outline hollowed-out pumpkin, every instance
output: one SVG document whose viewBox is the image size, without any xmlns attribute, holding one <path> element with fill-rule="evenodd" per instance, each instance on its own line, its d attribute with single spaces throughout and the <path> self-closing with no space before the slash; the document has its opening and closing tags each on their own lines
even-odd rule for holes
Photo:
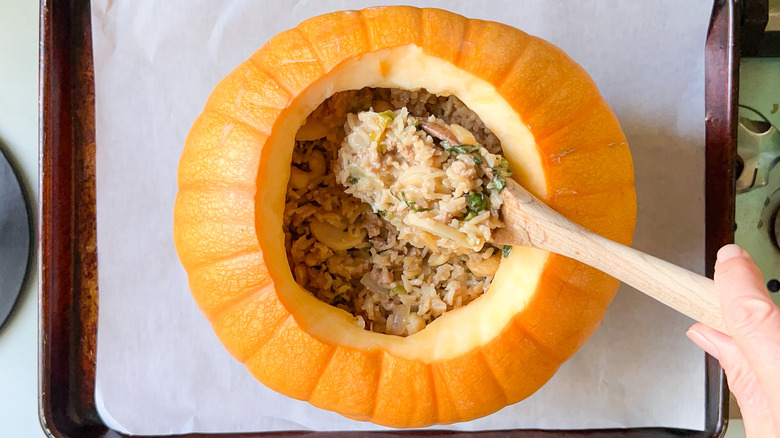
<svg viewBox="0 0 780 438">
<path fill-rule="evenodd" d="M 596 329 L 617 288 L 617 280 L 564 257 L 528 248 L 516 248 L 503 260 L 488 292 L 467 306 L 445 314 L 416 335 L 400 337 L 362 330 L 353 324 L 352 316 L 315 298 L 295 283 L 286 259 L 282 219 L 295 133 L 312 110 L 335 92 L 366 87 L 424 89 L 440 95 L 457 95 L 499 138 L 515 179 L 559 212 L 608 238 L 629 244 L 636 213 L 632 164 L 625 138 L 615 118 L 586 72 L 552 44 L 502 24 L 466 18 L 443 10 L 406 7 L 387 7 L 332 13 L 309 19 L 295 28 L 278 34 L 218 84 L 192 128 L 180 161 L 174 224 L 175 243 L 195 300 L 228 351 L 268 388 L 352 418 L 397 427 L 416 427 L 474 419 L 524 399 L 541 387 Z"/>
</svg>

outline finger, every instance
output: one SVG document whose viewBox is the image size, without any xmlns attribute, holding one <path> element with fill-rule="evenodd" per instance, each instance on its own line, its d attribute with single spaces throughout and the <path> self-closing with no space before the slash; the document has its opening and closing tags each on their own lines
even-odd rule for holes
<svg viewBox="0 0 780 438">
<path fill-rule="evenodd" d="M 752 371 L 748 362 L 732 338 L 701 323 L 697 323 L 685 334 L 697 345 L 718 360 L 728 376 L 729 387 L 740 402 L 740 406 L 743 410 L 767 409 L 766 401 L 761 390 L 760 384 L 755 375 Z"/>
<path fill-rule="evenodd" d="M 773 436 L 774 425 L 766 396 L 759 382 L 742 353 L 731 337 L 700 323 L 691 327 L 686 334 L 691 340 L 714 357 L 718 359 L 726 374 L 728 379 L 729 388 L 737 399 L 748 436 L 753 437 Z"/>
<path fill-rule="evenodd" d="M 760 382 L 773 412 L 780 412 L 780 346 L 780 310 L 772 301 L 766 291 L 761 274 L 748 254 L 735 245 L 727 245 L 719 251 L 714 278 L 724 315 L 724 319 L 736 345 Z"/>
<path fill-rule="evenodd" d="M 690 327 L 686 334 L 687 337 L 698 346 L 721 363 L 721 366 L 725 369 L 722 359 L 722 354 L 718 346 L 719 342 L 714 342 L 707 336 L 702 333 L 702 327 L 708 327 L 701 323 L 697 323 Z"/>
</svg>

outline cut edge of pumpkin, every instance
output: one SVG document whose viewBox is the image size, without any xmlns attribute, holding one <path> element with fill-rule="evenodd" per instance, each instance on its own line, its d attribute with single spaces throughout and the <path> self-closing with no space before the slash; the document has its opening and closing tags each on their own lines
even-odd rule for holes
<svg viewBox="0 0 780 438">
<path fill-rule="evenodd" d="M 540 155 L 532 134 L 508 102 L 499 94 L 494 85 L 440 58 L 427 54 L 418 45 L 405 45 L 369 53 L 343 62 L 295 98 L 281 116 L 263 148 L 258 175 L 256 206 L 256 221 L 260 245 L 279 298 L 303 330 L 324 342 L 368 351 L 383 350 L 398 357 L 430 363 L 457 357 L 479 347 L 499 335 L 535 292 L 537 283 L 547 261 L 548 253 L 530 248 L 516 248 L 509 257 L 503 260 L 489 290 L 482 296 L 467 306 L 451 311 L 434 321 L 418 333 L 405 338 L 366 331 L 354 325 L 354 316 L 319 300 L 296 283 L 290 271 L 285 250 L 282 218 L 295 134 L 306 118 L 320 103 L 337 92 L 372 87 L 408 89 L 423 88 L 436 95 L 455 95 L 480 117 L 485 125 L 500 139 L 505 156 L 514 172 L 513 177 L 537 196 L 545 199 L 547 185 Z"/>
</svg>

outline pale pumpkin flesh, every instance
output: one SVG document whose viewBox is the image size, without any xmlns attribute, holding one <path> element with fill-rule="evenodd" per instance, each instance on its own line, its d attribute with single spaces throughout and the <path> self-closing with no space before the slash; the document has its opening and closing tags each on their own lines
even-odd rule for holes
<svg viewBox="0 0 780 438">
<path fill-rule="evenodd" d="M 295 134 L 307 115 L 334 92 L 365 87 L 424 88 L 435 94 L 458 96 L 498 136 L 516 179 L 551 206 L 577 222 L 605 236 L 629 244 L 636 219 L 631 157 L 618 123 L 585 72 L 558 49 L 541 40 L 504 25 L 465 18 L 442 10 L 392 7 L 329 14 L 308 20 L 296 28 L 277 35 L 217 86 L 191 131 L 179 167 L 179 191 L 175 211 L 175 240 L 194 298 L 227 349 L 267 386 L 285 394 L 356 419 L 397 427 L 413 427 L 470 420 L 525 398 L 541 387 L 595 330 L 616 290 L 616 280 L 563 257 L 527 248 L 514 248 L 509 258 L 503 260 L 487 294 L 465 307 L 449 312 L 418 333 L 405 338 L 364 331 L 354 325 L 352 316 L 317 299 L 294 282 L 286 259 L 281 221 Z"/>
</svg>

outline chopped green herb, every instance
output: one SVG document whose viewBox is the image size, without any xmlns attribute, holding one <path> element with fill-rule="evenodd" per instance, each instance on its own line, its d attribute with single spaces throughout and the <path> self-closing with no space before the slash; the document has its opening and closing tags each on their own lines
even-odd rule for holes
<svg viewBox="0 0 780 438">
<path fill-rule="evenodd" d="M 405 203 L 411 208 L 416 205 L 416 202 L 414 201 L 409 201 L 406 196 L 405 193 L 406 192 L 402 190 L 400 193 L 401 195 L 401 200 Z"/>
<path fill-rule="evenodd" d="M 387 110 L 383 112 L 382 112 L 377 115 L 377 120 L 382 127 L 386 128 L 389 124 L 395 117 L 395 113 L 391 110 Z"/>
<path fill-rule="evenodd" d="M 401 195 L 400 201 L 401 199 L 409 208 L 412 212 L 422 212 L 432 210 L 429 208 L 421 208 L 417 207 L 416 201 L 412 201 L 408 200 L 406 196 L 404 191 L 402 189 L 401 193 L 400 191 Z"/>
<path fill-rule="evenodd" d="M 469 212 L 476 215 L 487 208 L 487 200 L 483 193 L 479 192 L 469 192 L 466 196 Z"/>
<path fill-rule="evenodd" d="M 504 157 L 500 157 L 500 160 L 495 170 L 496 170 L 500 173 L 501 173 L 505 176 L 510 176 L 512 173 L 510 169 L 509 168 L 509 163 Z"/>
<path fill-rule="evenodd" d="M 415 128 L 419 128 L 420 123 L 418 119 L 414 119 L 413 125 Z"/>
<path fill-rule="evenodd" d="M 512 246 L 510 245 L 504 245 L 502 249 L 502 253 L 504 258 L 510 257 L 509 256 L 512 250 Z"/>
<path fill-rule="evenodd" d="M 494 178 L 493 176 L 492 182 L 495 188 L 500 192 L 504 189 L 506 185 L 506 181 L 504 177 L 499 176 L 499 175 L 494 173 Z"/>
<path fill-rule="evenodd" d="M 480 165 L 484 163 L 484 160 L 480 152 L 481 147 L 478 145 L 471 145 L 465 144 L 453 145 L 445 140 L 441 140 L 440 144 L 447 152 L 457 154 L 471 154 L 473 160 L 475 164 Z"/>
<path fill-rule="evenodd" d="M 477 215 L 470 211 L 464 219 L 464 221 L 468 221 L 476 217 L 476 216 Z"/>
<path fill-rule="evenodd" d="M 344 294 L 337 294 L 333 299 L 331 303 L 332 305 L 345 304 L 347 303 L 347 300 Z"/>
<path fill-rule="evenodd" d="M 388 297 L 392 297 L 399 294 L 406 293 L 406 291 L 403 286 L 399 285 L 395 285 L 388 293 Z"/>
<path fill-rule="evenodd" d="M 358 182 L 358 178 L 354 177 L 350 177 L 348 181 L 350 185 L 351 184 L 356 184 Z"/>
<path fill-rule="evenodd" d="M 394 214 L 390 213 L 389 213 L 385 210 L 378 210 L 377 213 L 378 214 L 382 217 L 384 217 L 389 220 L 391 220 L 395 218 Z"/>
<path fill-rule="evenodd" d="M 501 157 L 499 162 L 496 167 L 493 168 L 493 175 L 492 182 L 494 186 L 499 192 L 505 188 L 506 184 L 506 178 L 510 176 L 512 172 L 509 168 L 509 163 L 505 158 Z"/>
<path fill-rule="evenodd" d="M 475 145 L 460 144 L 460 145 L 445 147 L 446 152 L 461 154 L 471 154 L 479 151 L 480 147 L 481 146 Z"/>
</svg>

